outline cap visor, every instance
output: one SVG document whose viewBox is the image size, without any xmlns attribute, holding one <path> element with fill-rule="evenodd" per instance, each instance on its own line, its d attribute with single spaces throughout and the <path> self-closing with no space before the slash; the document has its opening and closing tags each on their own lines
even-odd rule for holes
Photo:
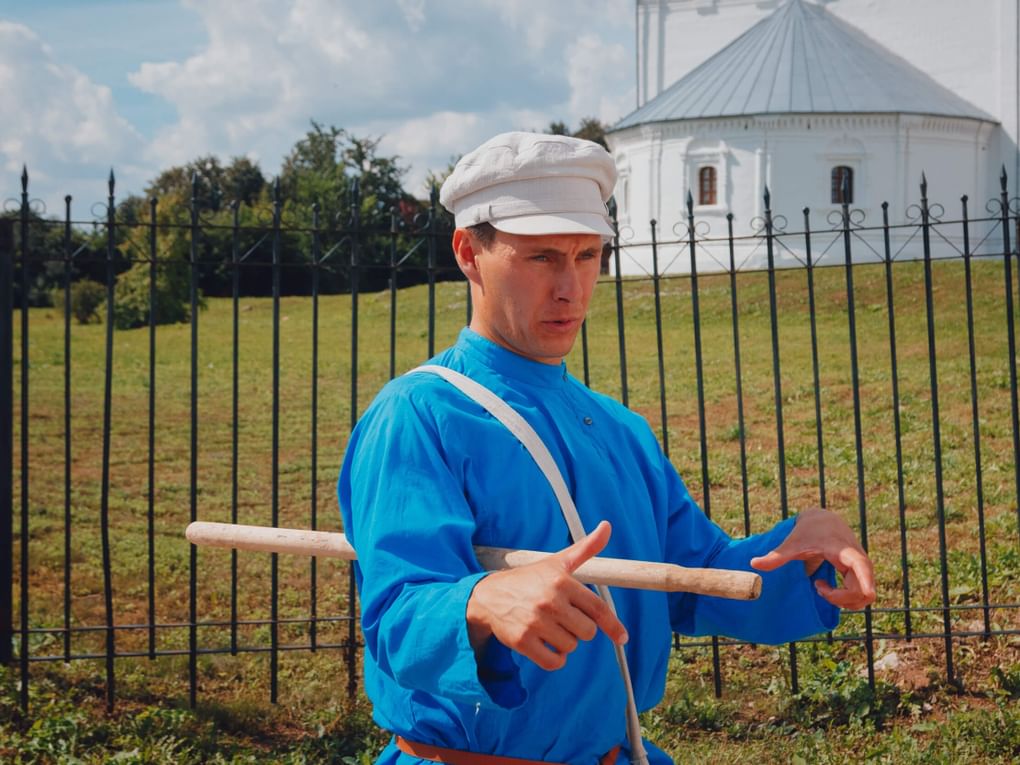
<svg viewBox="0 0 1020 765">
<path fill-rule="evenodd" d="M 603 216 L 592 213 L 561 213 L 557 214 L 527 215 L 488 221 L 493 227 L 506 233 L 522 235 L 590 234 L 611 238 L 616 233 Z"/>
</svg>

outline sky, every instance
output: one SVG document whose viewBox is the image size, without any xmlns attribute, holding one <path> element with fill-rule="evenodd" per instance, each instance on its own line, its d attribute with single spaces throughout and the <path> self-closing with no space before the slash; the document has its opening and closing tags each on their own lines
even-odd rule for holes
<svg viewBox="0 0 1020 765">
<path fill-rule="evenodd" d="M 424 197 L 424 177 L 498 132 L 515 129 L 543 130 L 554 119 L 574 127 L 588 115 L 612 124 L 635 107 L 634 0 L 0 0 L 0 201 L 19 197 L 22 166 L 28 167 L 30 196 L 44 203 L 47 215 L 63 215 L 64 194 L 72 194 L 74 217 L 85 217 L 93 204 L 105 200 L 110 169 L 117 177 L 117 197 L 140 192 L 161 170 L 211 153 L 226 161 L 238 155 L 256 160 L 267 177 L 275 176 L 292 145 L 316 122 L 343 128 L 357 136 L 380 138 L 380 153 L 401 158 L 407 191 Z"/>
</svg>

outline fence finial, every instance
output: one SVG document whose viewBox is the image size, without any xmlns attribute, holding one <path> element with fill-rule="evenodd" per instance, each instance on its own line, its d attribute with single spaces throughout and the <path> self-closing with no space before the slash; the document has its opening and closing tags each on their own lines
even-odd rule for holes
<svg viewBox="0 0 1020 765">
<path fill-rule="evenodd" d="M 927 194 L 927 186 L 928 186 L 925 172 L 922 170 L 921 182 L 920 186 L 921 194 L 922 198 L 926 198 Z"/>
<path fill-rule="evenodd" d="M 764 189 L 764 193 L 763 197 L 766 210 L 770 210 L 771 195 L 769 188 L 766 183 Z"/>
<path fill-rule="evenodd" d="M 686 204 L 688 215 L 689 217 L 693 216 L 693 199 L 692 190 L 688 189 L 686 200 Z"/>
<path fill-rule="evenodd" d="M 115 177 L 113 168 L 111 166 L 110 172 L 108 178 L 108 186 L 109 196 L 112 197 L 114 196 L 115 186 Z"/>
<path fill-rule="evenodd" d="M 281 185 L 280 184 L 280 177 L 276 176 L 273 183 L 272 189 L 273 201 L 278 202 L 280 198 Z"/>
<path fill-rule="evenodd" d="M 1003 163 L 1001 167 L 1000 180 L 1001 192 L 1006 192 L 1008 188 L 1008 178 L 1005 166 Z"/>
<path fill-rule="evenodd" d="M 23 193 L 27 193 L 28 181 L 29 175 L 28 177 L 27 166 L 23 164 L 23 170 L 21 176 L 21 184 Z"/>
</svg>

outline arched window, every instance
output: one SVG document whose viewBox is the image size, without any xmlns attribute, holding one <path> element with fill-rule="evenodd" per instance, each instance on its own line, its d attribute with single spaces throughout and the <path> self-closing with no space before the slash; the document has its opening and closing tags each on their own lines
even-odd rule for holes
<svg viewBox="0 0 1020 765">
<path fill-rule="evenodd" d="M 831 200 L 832 204 L 853 204 L 853 170 L 850 166 L 840 165 L 833 167 L 831 174 Z M 844 198 L 844 183 L 846 191 Z"/>
<path fill-rule="evenodd" d="M 698 205 L 715 205 L 717 202 L 717 192 L 716 171 L 715 167 L 707 166 L 699 169 L 698 175 L 699 181 L 699 186 Z"/>
</svg>

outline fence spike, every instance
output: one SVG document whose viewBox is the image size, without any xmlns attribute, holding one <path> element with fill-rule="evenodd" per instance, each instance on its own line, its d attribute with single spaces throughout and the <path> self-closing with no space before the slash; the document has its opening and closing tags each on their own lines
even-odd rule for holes
<svg viewBox="0 0 1020 765">
<path fill-rule="evenodd" d="M 274 204 L 280 201 L 281 186 L 280 181 L 280 177 L 276 176 L 273 183 L 272 189 L 272 193 Z"/>
<path fill-rule="evenodd" d="M 21 184 L 23 193 L 27 193 L 28 181 L 29 178 L 27 169 L 27 165 L 23 165 L 23 170 L 21 176 Z"/>
<path fill-rule="evenodd" d="M 1001 167 L 1000 178 L 1000 185 L 1003 192 L 1007 192 L 1008 178 L 1006 168 L 1003 163 Z"/>
<path fill-rule="evenodd" d="M 928 185 L 926 175 L 922 170 L 921 182 L 920 186 L 922 198 L 926 198 L 927 194 L 927 189 Z"/>
<path fill-rule="evenodd" d="M 841 196 L 843 204 L 850 204 L 850 171 L 842 172 L 841 185 Z"/>
<path fill-rule="evenodd" d="M 692 190 L 688 189 L 686 200 L 686 204 L 689 218 L 693 216 L 693 199 Z"/>
<path fill-rule="evenodd" d="M 770 210 L 771 195 L 769 188 L 766 184 L 764 190 L 764 201 L 766 210 Z"/>
</svg>

